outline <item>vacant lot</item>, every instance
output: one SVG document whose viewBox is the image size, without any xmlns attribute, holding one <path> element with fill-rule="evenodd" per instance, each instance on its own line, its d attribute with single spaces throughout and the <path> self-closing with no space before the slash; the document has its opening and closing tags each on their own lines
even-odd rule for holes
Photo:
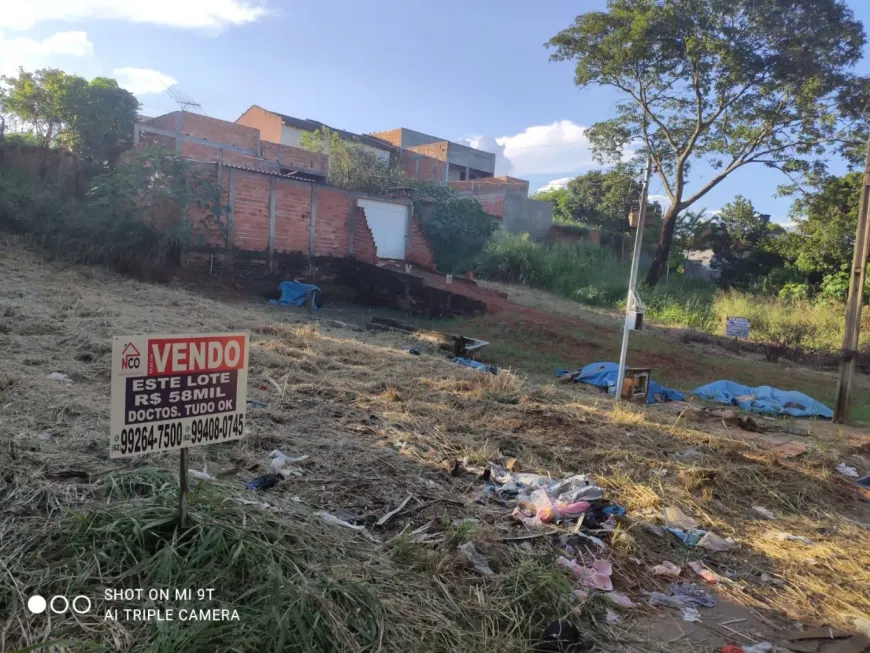
<svg viewBox="0 0 870 653">
<path fill-rule="evenodd" d="M 595 392 L 550 384 L 543 368 L 606 359 L 607 327 L 591 326 L 568 341 L 569 321 L 548 330 L 501 315 L 473 321 L 474 334 L 501 340 L 488 355 L 538 372 L 489 376 L 454 366 L 424 343 L 334 325 L 323 318 L 309 323 L 304 313 L 249 301 L 219 302 L 180 288 L 141 284 L 103 271 L 49 264 L 8 240 L 0 249 L 0 651 L 13 651 L 40 644 L 53 651 L 409 651 L 527 652 L 552 619 L 569 618 L 600 651 L 700 651 L 743 638 L 758 639 L 797 620 L 855 629 L 870 620 L 870 536 L 860 524 L 870 522 L 867 497 L 833 470 L 843 460 L 867 473 L 866 444 L 826 424 L 768 424 L 776 432 L 756 437 L 693 409 L 618 408 Z M 216 478 L 192 481 L 192 528 L 182 533 L 174 527 L 178 458 L 170 453 L 122 462 L 108 459 L 110 345 L 113 334 L 242 330 L 251 332 L 249 436 L 242 441 L 191 450 L 191 467 Z M 483 486 L 476 469 L 514 457 L 525 470 L 554 476 L 587 472 L 626 512 L 599 556 L 612 561 L 614 587 L 634 600 L 635 608 L 616 608 L 595 592 L 582 606 L 571 593 L 575 581 L 555 564 L 562 529 L 530 530 L 510 518 L 510 508 L 476 499 Z M 675 612 L 646 605 L 647 593 L 668 586 L 648 570 L 665 559 L 680 565 L 698 560 L 723 577 L 712 593 L 743 616 L 723 630 L 703 610 L 705 640 Z M 672 504 L 736 545 L 730 552 L 710 553 L 651 532 L 663 508 Z M 238 611 L 239 621 L 178 621 L 104 620 L 106 608 L 221 608 Z M 88 615 L 33 615 L 23 606 L 33 594 L 87 595 L 95 605 Z M 105 600 L 105 589 L 213 588 L 211 601 Z M 243 482 L 268 471 L 268 454 L 276 448 L 289 456 L 304 456 L 287 479 L 268 491 L 245 490 Z M 806 445 L 803 456 L 781 457 L 764 438 L 782 435 L 782 425 Z M 495 573 L 490 577 L 475 571 L 457 547 L 471 541 Z M 680 356 L 662 343 L 662 381 L 674 382 Z M 683 356 L 686 378 L 702 380 L 710 374 L 693 356 Z M 321 510 L 363 528 L 357 531 L 325 522 Z M 780 532 L 807 537 L 812 543 L 780 539 Z M 776 520 L 764 520 L 752 506 L 773 511 Z M 377 520 L 404 504 L 404 508 L 378 527 Z M 419 357 L 405 351 L 411 343 L 423 349 Z"/>
</svg>

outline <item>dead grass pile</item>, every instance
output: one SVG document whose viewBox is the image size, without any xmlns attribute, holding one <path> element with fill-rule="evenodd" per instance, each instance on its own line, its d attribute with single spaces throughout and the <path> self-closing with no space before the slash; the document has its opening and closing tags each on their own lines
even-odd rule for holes
<svg viewBox="0 0 870 653">
<path fill-rule="evenodd" d="M 854 522 L 869 522 L 866 503 L 848 483 L 830 474 L 831 453 L 843 445 L 833 441 L 799 459 L 781 460 L 761 444 L 732 438 L 722 428 L 656 416 L 643 407 L 619 407 L 581 388 L 533 384 L 518 373 L 483 374 L 447 363 L 438 355 L 411 356 L 401 335 L 364 333 L 297 319 L 297 312 L 251 303 L 223 303 L 176 288 L 145 285 L 96 270 L 43 265 L 26 252 L 0 246 L 0 466 L 5 486 L 0 492 L 0 606 L 0 650 L 10 650 L 56 639 L 95 643 L 105 650 L 181 650 L 406 651 L 424 643 L 427 651 L 527 651 L 548 621 L 572 614 L 571 582 L 554 564 L 558 535 L 541 537 L 510 520 L 508 508 L 474 500 L 483 483 L 465 468 L 515 458 L 523 470 L 550 474 L 589 473 L 627 513 L 610 540 L 615 586 L 642 604 L 645 592 L 664 587 L 647 569 L 665 559 L 681 564 L 698 559 L 725 578 L 719 590 L 769 621 L 818 620 L 846 627 L 870 616 L 870 537 Z M 110 344 L 112 334 L 244 330 L 251 331 L 248 438 L 237 442 L 192 449 L 190 467 L 218 478 L 195 483 L 192 500 L 194 530 L 181 535 L 171 528 L 177 456 L 165 454 L 118 462 L 107 459 Z M 82 593 L 95 596 L 104 588 L 215 586 L 216 607 L 237 608 L 241 622 L 204 622 L 191 631 L 176 624 L 91 621 L 30 615 L 20 607 L 30 593 Z M 736 549 L 716 555 L 690 549 L 649 529 L 666 505 L 677 505 L 707 528 L 737 541 Z M 658 650 L 656 643 L 636 643 L 601 622 L 604 607 L 592 600 L 577 619 L 603 650 Z M 275 448 L 290 456 L 307 455 L 286 480 L 264 494 L 244 490 L 241 483 L 268 470 L 268 453 Z M 485 556 L 496 575 L 483 578 L 456 550 L 468 540 Z M 321 522 L 318 510 L 366 528 L 366 535 Z M 778 531 L 808 537 L 813 545 L 778 539 Z M 776 513 L 777 521 L 767 521 L 752 510 L 758 504 Z M 404 504 L 403 508 L 379 527 L 375 522 Z M 75 650 L 72 645 L 56 644 L 53 651 Z"/>
</svg>

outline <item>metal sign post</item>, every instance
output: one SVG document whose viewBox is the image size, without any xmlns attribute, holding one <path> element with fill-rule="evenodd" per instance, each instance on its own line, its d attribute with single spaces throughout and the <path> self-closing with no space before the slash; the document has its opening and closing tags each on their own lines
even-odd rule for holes
<svg viewBox="0 0 870 653">
<path fill-rule="evenodd" d="M 637 278 L 640 260 L 641 248 L 646 215 L 649 184 L 652 168 L 652 159 L 648 158 L 642 190 L 637 229 L 635 239 L 626 305 L 626 313 L 623 328 L 616 392 L 616 399 L 620 400 L 624 383 L 629 335 L 629 331 L 635 328 L 636 311 L 640 304 L 636 291 Z"/>
</svg>

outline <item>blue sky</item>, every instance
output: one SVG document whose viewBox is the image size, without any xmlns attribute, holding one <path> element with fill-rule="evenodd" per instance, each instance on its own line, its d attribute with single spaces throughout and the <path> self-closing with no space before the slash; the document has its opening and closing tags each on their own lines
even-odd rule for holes
<svg viewBox="0 0 870 653">
<path fill-rule="evenodd" d="M 602 89 L 577 89 L 573 84 L 573 65 L 549 62 L 543 43 L 582 12 L 604 8 L 604 0 L 551 0 L 534 6 L 526 0 L 442 0 L 438 3 L 374 0 L 17 0 L 0 12 L 0 73 L 51 65 L 86 76 L 111 75 L 137 94 L 147 115 L 156 115 L 176 108 L 163 89 L 174 82 L 213 116 L 233 120 L 252 104 L 358 132 L 378 131 L 403 126 L 455 140 L 466 138 L 484 148 L 503 147 L 510 173 L 530 180 L 533 189 L 596 167 L 589 153 L 583 128 L 611 116 L 616 96 Z M 731 176 L 700 202 L 714 211 L 739 193 L 751 198 L 759 210 L 785 222 L 792 200 L 774 197 L 783 175 L 760 167 L 747 167 Z M 858 18 L 870 25 L 870 2 L 849 0 Z M 870 74 L 870 59 L 865 58 L 860 71 Z"/>
</svg>

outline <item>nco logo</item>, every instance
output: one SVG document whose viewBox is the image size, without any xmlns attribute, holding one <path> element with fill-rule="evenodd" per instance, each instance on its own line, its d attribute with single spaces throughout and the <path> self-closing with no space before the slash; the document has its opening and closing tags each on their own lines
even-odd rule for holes
<svg viewBox="0 0 870 653">
<path fill-rule="evenodd" d="M 86 614 L 91 611 L 92 604 L 90 598 L 84 595 L 78 595 L 70 599 L 62 595 L 54 595 L 47 601 L 42 595 L 35 595 L 28 598 L 27 606 L 31 613 L 40 614 L 46 611 L 46 607 L 50 609 L 52 613 L 60 615 L 70 611 L 80 614 Z"/>
</svg>

